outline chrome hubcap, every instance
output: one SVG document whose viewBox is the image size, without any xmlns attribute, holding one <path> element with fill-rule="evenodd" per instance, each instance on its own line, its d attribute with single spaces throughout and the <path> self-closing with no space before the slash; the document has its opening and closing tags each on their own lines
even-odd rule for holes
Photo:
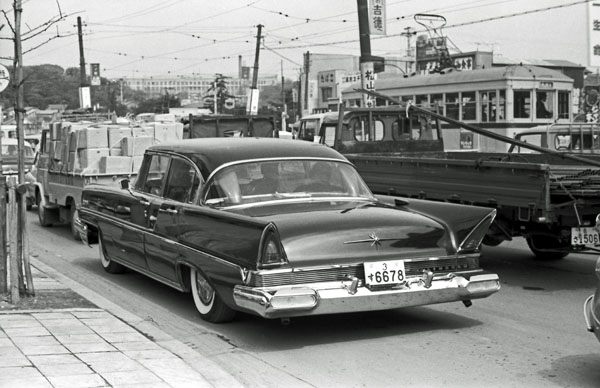
<svg viewBox="0 0 600 388">
<path fill-rule="evenodd" d="M 203 276 L 198 273 L 196 275 L 196 283 L 199 297 L 202 302 L 207 305 L 212 301 L 214 295 L 214 291 L 210 285 Z"/>
</svg>

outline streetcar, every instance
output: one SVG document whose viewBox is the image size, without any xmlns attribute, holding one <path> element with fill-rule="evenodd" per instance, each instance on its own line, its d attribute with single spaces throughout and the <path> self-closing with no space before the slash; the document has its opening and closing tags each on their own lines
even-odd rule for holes
<svg viewBox="0 0 600 388">
<path fill-rule="evenodd" d="M 381 73 L 375 83 L 375 90 L 379 93 L 392 97 L 399 101 L 410 101 L 416 105 L 433 109 L 449 118 L 467 123 L 512 138 L 523 130 L 534 126 L 573 121 L 573 79 L 555 70 L 525 64 L 466 71 L 451 69 L 439 73 L 404 77 L 396 75 Z M 442 128 L 445 150 L 459 151 L 506 152 L 511 144 L 498 141 L 446 123 Z M 359 86 L 354 85 L 349 89 L 342 91 L 342 100 L 346 107 L 361 107 L 362 94 L 356 90 Z M 377 98 L 376 105 L 390 105 L 389 101 Z"/>
</svg>

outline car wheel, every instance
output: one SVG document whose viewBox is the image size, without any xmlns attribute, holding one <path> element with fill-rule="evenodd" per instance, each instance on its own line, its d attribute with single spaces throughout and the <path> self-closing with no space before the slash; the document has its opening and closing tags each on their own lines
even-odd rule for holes
<svg viewBox="0 0 600 388">
<path fill-rule="evenodd" d="M 49 221 L 50 218 L 49 211 L 42 205 L 40 196 L 38 194 L 36 197 L 36 202 L 38 210 L 38 217 L 40 225 L 45 227 L 50 226 L 53 224 Z"/>
<path fill-rule="evenodd" d="M 554 260 L 558 260 L 562 259 L 567 256 L 569 252 L 565 252 L 564 250 L 560 250 L 560 244 L 554 238 L 545 236 L 534 235 L 530 237 L 526 238 L 527 243 L 530 249 L 535 255 L 537 259 L 549 261 Z M 557 249 L 554 251 L 551 249 Z"/>
<path fill-rule="evenodd" d="M 81 237 L 75 225 L 75 223 L 78 217 L 78 211 L 76 206 L 73 202 L 70 207 L 70 222 L 71 232 L 73 237 L 76 241 L 80 241 Z"/>
<path fill-rule="evenodd" d="M 103 247 L 102 241 L 102 237 L 100 235 L 98 239 L 99 245 L 99 253 L 101 261 L 102 266 L 105 271 L 112 274 L 120 274 L 125 272 L 126 268 L 122 265 L 111 260 L 106 254 Z"/>
<path fill-rule="evenodd" d="M 217 323 L 226 322 L 232 320 L 235 315 L 235 311 L 228 307 L 221 299 L 202 273 L 191 268 L 190 273 L 191 288 L 195 305 L 202 319 L 210 322 Z"/>
</svg>

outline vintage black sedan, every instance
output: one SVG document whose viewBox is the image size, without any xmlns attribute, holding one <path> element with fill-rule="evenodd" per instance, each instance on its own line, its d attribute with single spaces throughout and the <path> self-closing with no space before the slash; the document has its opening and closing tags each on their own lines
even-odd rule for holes
<svg viewBox="0 0 600 388">
<path fill-rule="evenodd" d="M 256 138 L 203 138 L 153 146 L 147 149 L 135 184 L 123 181 L 121 187 L 90 186 L 84 190 L 78 224 L 83 241 L 91 243 L 98 241 L 102 266 L 108 273 L 119 273 L 129 268 L 184 292 L 191 292 L 201 318 L 213 322 L 229 321 L 238 310 L 271 318 L 378 310 L 459 301 L 469 306 L 472 300 L 489 296 L 501 289 L 498 276 L 479 267 L 481 241 L 495 216 L 493 209 L 373 195 L 352 165 L 338 152 L 323 145 L 292 140 Z"/>
</svg>

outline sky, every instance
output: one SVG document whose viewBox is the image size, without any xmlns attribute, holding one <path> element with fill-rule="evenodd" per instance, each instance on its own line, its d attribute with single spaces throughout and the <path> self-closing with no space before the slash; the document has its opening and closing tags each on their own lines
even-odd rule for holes
<svg viewBox="0 0 600 388">
<path fill-rule="evenodd" d="M 83 25 L 83 44 L 86 64 L 99 63 L 102 76 L 110 79 L 157 76 L 212 75 L 219 73 L 236 76 L 240 54 L 245 66 L 254 66 L 257 26 L 262 25 L 263 42 L 259 56 L 259 75 L 277 74 L 296 79 L 301 69 L 304 52 L 360 55 L 357 8 L 357 0 L 56 0 L 22 0 L 23 65 L 55 64 L 64 68 L 79 67 L 79 50 L 77 32 L 77 17 L 81 18 Z M 386 36 L 371 36 L 372 55 L 404 57 L 407 47 L 407 36 L 400 35 L 409 28 L 421 35 L 428 35 L 426 28 L 415 21 L 414 15 L 420 13 L 441 15 L 446 21 L 440 32 L 449 38 L 451 52 L 493 51 L 494 57 L 519 60 L 536 59 L 561 59 L 587 66 L 587 0 L 386 0 Z M 13 45 L 10 39 L 14 22 L 12 0 L 0 0 L 3 13 L 0 20 L 0 64 L 12 64 Z"/>
</svg>

